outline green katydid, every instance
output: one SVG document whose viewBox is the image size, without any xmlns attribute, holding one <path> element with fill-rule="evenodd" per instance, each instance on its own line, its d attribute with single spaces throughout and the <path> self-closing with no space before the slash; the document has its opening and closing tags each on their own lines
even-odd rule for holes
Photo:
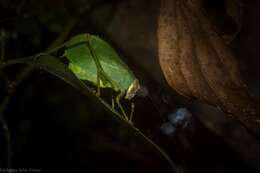
<svg viewBox="0 0 260 173">
<path fill-rule="evenodd" d="M 136 78 L 134 74 L 124 62 L 120 58 L 116 52 L 107 42 L 96 36 L 85 33 L 72 37 L 65 45 L 65 52 L 64 56 L 69 59 L 69 68 L 78 78 L 82 80 L 86 80 L 91 82 L 97 86 L 97 95 L 100 96 L 100 88 L 110 88 L 119 93 L 116 98 L 116 102 L 118 106 L 121 110 L 124 116 L 127 121 L 131 122 L 134 108 L 134 104 L 132 102 L 132 107 L 130 117 L 129 119 L 120 103 L 120 98 L 124 97 L 129 100 L 133 98 L 140 87 L 138 79 Z M 114 100 L 112 97 L 112 108 L 114 108 Z"/>
</svg>

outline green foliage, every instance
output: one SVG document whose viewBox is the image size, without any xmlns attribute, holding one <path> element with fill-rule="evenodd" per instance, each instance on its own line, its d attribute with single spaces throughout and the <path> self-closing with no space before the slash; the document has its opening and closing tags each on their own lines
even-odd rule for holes
<svg viewBox="0 0 260 173">
<path fill-rule="evenodd" d="M 167 154 L 156 144 L 144 134 L 136 127 L 128 121 L 124 119 L 122 115 L 112 108 L 101 98 L 96 96 L 94 92 L 73 74 L 71 70 L 64 64 L 56 58 L 50 55 L 46 54 L 40 54 L 35 56 L 24 58 L 19 58 L 12 60 L 9 61 L 8 64 L 27 64 L 36 68 L 42 69 L 56 76 L 74 87 L 79 90 L 84 94 L 90 97 L 95 99 L 98 103 L 103 105 L 103 106 L 108 112 L 110 114 L 115 118 L 123 123 L 127 125 L 128 128 L 134 133 L 136 137 L 140 139 L 169 163 L 172 169 L 175 170 L 175 167 L 173 163 Z"/>
<path fill-rule="evenodd" d="M 132 71 L 123 62 L 111 46 L 106 42 L 95 36 L 90 35 L 90 39 L 87 34 L 81 34 L 73 38 L 53 51 L 47 51 L 50 53 L 41 53 L 34 56 L 13 59 L 6 61 L 0 65 L 0 71 L 9 66 L 17 64 L 25 64 L 29 65 L 28 69 L 29 72 L 35 68 L 41 69 L 55 76 L 56 76 L 80 91 L 99 104 L 103 105 L 103 107 L 108 113 L 127 126 L 132 133 L 146 144 L 154 151 L 158 153 L 161 157 L 167 161 L 173 170 L 175 170 L 175 166 L 167 154 L 156 144 L 144 134 L 121 114 L 108 104 L 100 97 L 96 95 L 95 91 L 86 85 L 82 80 L 87 80 L 97 84 L 96 81 L 98 74 L 98 67 L 95 63 L 95 57 L 104 69 L 104 74 L 111 78 L 107 82 L 111 83 L 109 85 L 103 80 L 103 87 L 110 87 L 116 91 L 124 91 L 129 89 L 136 79 Z M 65 55 L 70 61 L 69 66 L 50 54 L 56 52 L 59 48 L 63 48 L 65 44 Z M 85 71 L 83 75 L 78 73 L 78 71 L 74 69 L 73 65 L 80 66 L 78 67 Z M 111 82 L 116 84 L 117 88 L 112 87 Z M 93 57 L 92 50 L 97 56 Z M 92 77 L 87 73 L 93 73 Z M 120 79 L 125 77 L 126 74 L 127 79 Z"/>
</svg>

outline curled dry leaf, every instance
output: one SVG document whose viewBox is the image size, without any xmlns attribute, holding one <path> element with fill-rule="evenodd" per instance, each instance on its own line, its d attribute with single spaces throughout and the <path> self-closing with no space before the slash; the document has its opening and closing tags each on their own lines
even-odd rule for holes
<svg viewBox="0 0 260 173">
<path fill-rule="evenodd" d="M 204 13 L 202 2 L 199 0 L 162 0 L 159 18 L 158 33 L 159 58 L 161 67 L 168 82 L 171 87 L 184 96 L 193 97 L 215 106 L 220 107 L 222 110 L 235 116 L 255 135 L 260 137 L 260 109 L 258 104 L 252 100 L 247 91 L 246 85 L 241 80 L 238 65 L 236 60 L 231 52 L 228 48 L 223 40 L 214 30 Z"/>
</svg>

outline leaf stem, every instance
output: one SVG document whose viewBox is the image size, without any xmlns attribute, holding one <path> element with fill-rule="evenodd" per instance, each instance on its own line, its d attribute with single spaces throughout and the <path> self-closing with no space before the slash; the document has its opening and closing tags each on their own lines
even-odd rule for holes
<svg viewBox="0 0 260 173">
<path fill-rule="evenodd" d="M 166 152 L 160 147 L 149 138 L 137 128 L 133 126 L 132 127 L 135 131 L 137 133 L 145 139 L 145 141 L 149 143 L 152 147 L 160 153 L 169 164 L 171 168 L 174 172 L 178 172 L 176 165 L 174 164 Z"/>
</svg>

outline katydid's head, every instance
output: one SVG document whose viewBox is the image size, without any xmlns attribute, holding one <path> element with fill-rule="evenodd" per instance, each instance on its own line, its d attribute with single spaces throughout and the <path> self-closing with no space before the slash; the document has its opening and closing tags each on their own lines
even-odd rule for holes
<svg viewBox="0 0 260 173">
<path fill-rule="evenodd" d="M 130 100 L 131 99 L 135 96 L 136 92 L 140 89 L 140 85 L 138 79 L 135 79 L 132 83 L 127 90 L 125 97 L 125 98 Z"/>
</svg>

